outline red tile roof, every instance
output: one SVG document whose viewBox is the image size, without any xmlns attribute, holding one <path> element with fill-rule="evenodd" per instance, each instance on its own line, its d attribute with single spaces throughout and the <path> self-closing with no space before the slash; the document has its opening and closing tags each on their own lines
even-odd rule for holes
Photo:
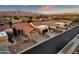
<svg viewBox="0 0 79 59">
<path fill-rule="evenodd" d="M 32 22 L 33 25 L 37 26 L 44 25 L 42 22 Z"/>
<path fill-rule="evenodd" d="M 42 25 L 46 25 L 50 26 L 56 23 L 56 21 L 43 21 L 41 22 L 32 22 L 33 25 L 38 26 Z"/>
<path fill-rule="evenodd" d="M 15 23 L 14 25 L 15 29 L 20 30 L 22 30 L 26 25 L 26 23 Z"/>
<path fill-rule="evenodd" d="M 27 23 L 22 23 L 24 22 L 20 23 L 16 23 L 14 24 L 14 28 L 18 30 L 24 30 L 24 29 L 28 32 L 30 32 L 35 28 L 31 27 L 31 25 Z"/>
<path fill-rule="evenodd" d="M 27 26 L 22 29 L 29 33 L 30 32 L 34 30 L 35 29 L 30 26 Z"/>
<path fill-rule="evenodd" d="M 70 20 L 60 20 L 60 22 L 68 23 L 72 23 L 72 21 Z"/>
</svg>

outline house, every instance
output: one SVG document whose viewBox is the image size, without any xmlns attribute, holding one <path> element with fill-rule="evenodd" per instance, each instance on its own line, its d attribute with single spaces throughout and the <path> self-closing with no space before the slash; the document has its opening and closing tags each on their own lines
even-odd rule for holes
<svg viewBox="0 0 79 59">
<path fill-rule="evenodd" d="M 0 32 L 0 46 L 4 46 L 9 44 L 8 40 L 8 36 L 6 32 L 5 31 L 1 31 L 3 32 Z"/>
<path fill-rule="evenodd" d="M 40 30 L 38 31 L 42 34 L 44 34 L 44 33 L 49 31 L 49 27 L 42 22 L 31 22 L 30 25 L 34 28 L 38 30 Z"/>
<path fill-rule="evenodd" d="M 60 28 L 64 28 L 65 23 L 61 22 L 56 22 L 56 26 L 57 24 Z"/>
<path fill-rule="evenodd" d="M 10 18 L 0 18 L 0 22 L 5 24 L 9 22 L 10 22 Z"/>
<path fill-rule="evenodd" d="M 68 28 L 72 23 L 72 21 L 66 20 L 58 20 L 60 21 L 56 21 L 54 25 L 55 27 L 53 28 L 57 31 L 60 31 L 61 32 L 67 29 L 68 29 Z"/>
<path fill-rule="evenodd" d="M 13 28 L 14 34 L 15 36 L 19 35 L 30 36 L 31 36 L 32 33 L 32 35 L 35 34 L 37 32 L 32 26 L 29 25 L 31 24 L 24 22 L 21 22 L 13 24 Z M 36 32 L 34 32 L 35 30 Z"/>
<path fill-rule="evenodd" d="M 0 18 L 0 31 L 4 31 L 5 29 L 10 28 L 9 24 L 7 24 L 11 21 L 9 19 L 5 18 Z"/>
<path fill-rule="evenodd" d="M 55 23 L 57 22 L 53 20 L 51 21 L 47 21 L 37 22 L 33 22 L 33 24 L 38 25 L 38 26 L 42 24 L 43 25 L 45 25 L 49 27 L 48 30 L 49 32 L 50 29 L 54 29 L 56 27 Z M 38 24 L 35 24 L 36 23 Z"/>
<path fill-rule="evenodd" d="M 20 22 L 22 22 L 22 20 L 21 19 L 17 20 L 13 19 L 11 20 L 12 24 Z"/>
<path fill-rule="evenodd" d="M 69 27 L 73 22 L 74 21 L 68 20 L 61 20 L 59 21 L 64 23 L 64 27 L 65 26 Z"/>
<path fill-rule="evenodd" d="M 8 50 L 9 45 L 8 36 L 6 32 L 5 31 L 1 31 L 3 32 L 0 32 L 0 54 L 5 54 L 9 53 L 9 48 Z"/>
<path fill-rule="evenodd" d="M 23 28 L 23 32 L 25 36 L 30 36 L 39 34 L 38 30 L 35 29 L 29 25 L 30 26 L 26 26 Z"/>
</svg>

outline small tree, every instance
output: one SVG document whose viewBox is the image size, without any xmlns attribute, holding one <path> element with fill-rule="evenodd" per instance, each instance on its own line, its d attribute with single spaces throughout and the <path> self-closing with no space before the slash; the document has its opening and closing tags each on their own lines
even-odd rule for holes
<svg viewBox="0 0 79 59">
<path fill-rule="evenodd" d="M 10 20 L 9 25 L 11 29 L 12 26 L 12 22 Z"/>
<path fill-rule="evenodd" d="M 72 23 L 79 24 L 79 18 L 78 18 L 72 21 L 74 22 Z"/>
<path fill-rule="evenodd" d="M 32 22 L 32 17 L 28 17 L 30 18 L 27 20 L 28 23 Z"/>
<path fill-rule="evenodd" d="M 13 16 L 14 19 L 20 19 L 16 16 Z"/>
</svg>

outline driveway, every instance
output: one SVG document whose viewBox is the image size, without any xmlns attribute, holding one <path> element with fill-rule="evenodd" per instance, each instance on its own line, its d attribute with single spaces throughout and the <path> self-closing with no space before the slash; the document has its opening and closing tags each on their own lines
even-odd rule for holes
<svg viewBox="0 0 79 59">
<path fill-rule="evenodd" d="M 48 33 L 44 33 L 47 35 L 51 38 L 56 36 L 56 33 L 46 32 Z"/>
<path fill-rule="evenodd" d="M 36 35 L 29 38 L 32 39 L 38 42 L 39 43 L 45 40 L 45 38 L 43 38 L 43 37 L 39 35 Z"/>
</svg>

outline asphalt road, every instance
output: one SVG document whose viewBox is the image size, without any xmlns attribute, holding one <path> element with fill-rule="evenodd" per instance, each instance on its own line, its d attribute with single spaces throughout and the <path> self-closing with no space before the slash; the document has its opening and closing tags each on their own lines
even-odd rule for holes
<svg viewBox="0 0 79 59">
<path fill-rule="evenodd" d="M 77 26 L 72 29 L 61 34 L 46 41 L 40 44 L 35 47 L 28 50 L 22 53 L 23 54 L 56 54 L 57 53 L 69 42 L 79 33 L 79 26 Z"/>
</svg>

